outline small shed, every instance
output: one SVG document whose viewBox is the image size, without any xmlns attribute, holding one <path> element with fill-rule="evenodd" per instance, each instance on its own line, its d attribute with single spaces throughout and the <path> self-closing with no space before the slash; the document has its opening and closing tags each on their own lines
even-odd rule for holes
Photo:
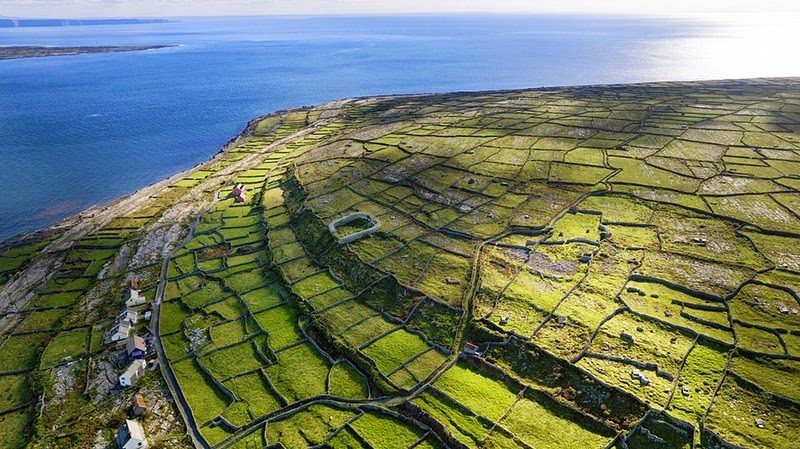
<svg viewBox="0 0 800 449">
<path fill-rule="evenodd" d="M 147 345 L 144 339 L 138 335 L 134 335 L 126 341 L 126 354 L 129 360 L 144 360 L 147 352 Z"/>
<path fill-rule="evenodd" d="M 483 354 L 481 354 L 479 346 L 473 343 L 469 342 L 467 342 L 464 347 L 464 353 L 468 355 L 471 355 L 480 357 Z"/>
<path fill-rule="evenodd" d="M 117 442 L 120 449 L 145 449 L 149 448 L 149 444 L 146 438 L 142 425 L 136 420 L 125 420 L 124 424 L 121 424 L 118 431 Z"/>
<path fill-rule="evenodd" d="M 146 366 L 146 360 L 134 360 L 128 367 L 123 374 L 119 376 L 119 382 L 121 386 L 126 387 L 130 387 L 135 385 L 138 381 L 140 377 L 144 374 Z"/>
<path fill-rule="evenodd" d="M 246 198 L 246 187 L 241 183 L 237 183 L 233 189 L 232 194 L 236 203 L 241 203 L 245 202 Z"/>
<path fill-rule="evenodd" d="M 132 416 L 137 417 L 142 415 L 147 412 L 147 406 L 142 395 L 143 394 L 138 393 L 133 396 L 131 402 L 131 412 Z"/>
</svg>

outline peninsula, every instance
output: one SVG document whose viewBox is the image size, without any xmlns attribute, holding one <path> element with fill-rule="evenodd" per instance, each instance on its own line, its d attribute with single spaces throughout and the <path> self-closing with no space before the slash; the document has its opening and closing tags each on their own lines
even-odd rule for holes
<svg viewBox="0 0 800 449">
<path fill-rule="evenodd" d="M 174 47 L 174 45 L 147 45 L 145 46 L 90 46 L 68 47 L 28 46 L 0 46 L 0 60 L 13 59 L 76 55 L 85 54 L 123 52 L 141 51 Z"/>
<path fill-rule="evenodd" d="M 255 119 L 211 161 L 107 205 L 90 209 L 45 231 L 10 241 L 0 251 L 0 446 L 6 448 L 121 447 L 220 448 L 516 448 L 520 449 L 795 448 L 800 428 L 800 78 L 606 85 L 488 92 L 358 98 L 280 112 Z"/>
</svg>

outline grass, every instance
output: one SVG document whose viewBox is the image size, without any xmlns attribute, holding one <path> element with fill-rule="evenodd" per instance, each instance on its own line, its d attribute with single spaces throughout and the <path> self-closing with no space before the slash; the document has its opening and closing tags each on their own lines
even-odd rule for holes
<svg viewBox="0 0 800 449">
<path fill-rule="evenodd" d="M 186 305 L 193 309 L 205 306 L 207 304 L 222 299 L 229 295 L 222 288 L 222 287 L 217 281 L 208 280 L 201 288 L 183 296 L 182 299 Z"/>
<path fill-rule="evenodd" d="M 647 224 L 653 212 L 651 208 L 644 203 L 629 198 L 616 196 L 607 196 L 589 196 L 577 206 L 581 209 L 599 212 L 602 214 L 602 222 L 609 223 Z"/>
<path fill-rule="evenodd" d="M 626 288 L 620 295 L 623 302 L 635 313 L 647 316 L 664 323 L 691 329 L 699 334 L 707 336 L 726 343 L 733 344 L 733 335 L 728 322 L 728 315 L 723 303 L 715 303 L 674 290 L 660 284 L 630 281 L 626 284 Z"/>
<path fill-rule="evenodd" d="M 266 378 L 259 372 L 255 372 L 231 379 L 225 383 L 226 387 L 230 389 L 237 397 L 246 404 L 250 414 L 254 417 L 259 417 L 267 414 L 279 409 L 283 405 L 278 395 L 274 392 L 268 384 Z"/>
<path fill-rule="evenodd" d="M 351 327 L 346 331 L 340 335 L 353 347 L 359 347 L 382 334 L 389 332 L 397 326 L 397 325 L 388 321 L 381 315 L 375 315 Z"/>
<path fill-rule="evenodd" d="M 243 320 L 235 320 L 209 328 L 210 335 L 215 347 L 227 346 L 245 339 L 248 334 L 245 324 Z"/>
<path fill-rule="evenodd" d="M 399 419 L 391 416 L 379 414 L 374 412 L 369 412 L 364 414 L 350 425 L 355 432 L 360 436 L 374 449 L 392 449 L 409 448 L 423 436 L 421 429 L 412 427 Z"/>
<path fill-rule="evenodd" d="M 690 214 L 658 210 L 653 217 L 652 224 L 658 226 L 662 248 L 667 251 L 725 263 L 745 265 L 756 270 L 762 270 L 768 266 L 767 261 L 753 249 L 749 241 L 736 233 L 736 227 L 716 219 L 694 216 Z M 703 239 L 705 244 L 697 244 L 696 239 Z"/>
<path fill-rule="evenodd" d="M 272 250 L 273 261 L 278 264 L 290 261 L 302 257 L 306 256 L 305 250 L 303 248 L 298 242 L 292 242 L 280 246 L 274 247 Z M 274 231 L 270 233 L 271 237 L 277 231 Z"/>
<path fill-rule="evenodd" d="M 790 330 L 800 330 L 800 317 L 796 314 L 780 312 L 782 308 L 789 310 L 798 307 L 797 301 L 787 292 L 766 286 L 755 284 L 750 284 L 744 286 L 733 299 L 727 301 L 733 319 L 750 324 L 768 328 Z"/>
<path fill-rule="evenodd" d="M 363 353 L 374 361 L 381 372 L 387 373 L 395 369 L 416 355 L 428 349 L 428 347 L 425 343 L 419 336 L 404 329 L 398 329 L 364 348 Z"/>
<path fill-rule="evenodd" d="M 431 259 L 422 277 L 414 286 L 431 296 L 440 299 L 453 306 L 460 307 L 463 294 L 467 287 L 470 273 L 470 259 L 452 254 L 441 252 Z"/>
<path fill-rule="evenodd" d="M 446 361 L 446 356 L 437 349 L 430 349 L 407 364 L 405 365 L 404 370 L 406 371 L 416 380 L 415 384 L 421 382 L 427 378 Z"/>
<path fill-rule="evenodd" d="M 36 334 L 15 335 L 9 336 L 0 347 L 0 371 L 6 371 L 21 370 L 36 367 L 38 366 L 38 357 L 43 348 L 44 344 L 49 341 L 51 334 L 47 333 L 34 333 Z"/>
<path fill-rule="evenodd" d="M 734 324 L 734 331 L 737 337 L 737 347 L 761 354 L 784 355 L 784 349 L 777 335 L 771 332 L 766 331 L 762 329 Z"/>
<path fill-rule="evenodd" d="M 584 357 L 576 365 L 587 371 L 598 379 L 633 395 L 653 407 L 664 407 L 669 399 L 669 395 L 672 390 L 673 383 L 665 378 L 658 376 L 654 370 L 641 370 L 651 382 L 647 385 L 642 385 L 640 381 L 632 378 L 631 373 L 635 366 L 619 362 L 593 357 Z"/>
<path fill-rule="evenodd" d="M 798 406 L 777 396 L 800 402 L 797 362 L 783 357 L 800 355 L 800 321 L 793 293 L 800 293 L 798 170 L 797 82 L 782 82 L 557 89 L 354 101 L 276 115 L 260 125 L 257 137 L 236 146 L 128 214 L 74 243 L 68 251 L 51 256 L 35 245 L 7 250 L 0 258 L 0 284 L 33 259 L 66 258 L 17 317 L 23 322 L 0 339 L 0 372 L 50 365 L 86 349 L 87 339 L 63 328 L 118 312 L 122 279 L 97 282 L 97 275 L 124 245 L 139 246 L 140 231 L 202 182 L 190 197 L 201 202 L 230 192 L 235 181 L 247 184 L 251 204 L 234 206 L 232 197 L 212 202 L 187 246 L 172 254 L 160 332 L 178 379 L 211 445 L 229 437 L 232 431 L 207 423 L 220 414 L 238 426 L 302 399 L 328 394 L 364 400 L 368 380 L 388 389 L 383 380 L 362 378 L 372 360 L 395 387 L 412 388 L 445 363 L 445 351 L 431 348 L 427 341 L 455 351 L 455 336 L 492 348 L 486 356 L 495 368 L 468 358 L 412 399 L 395 390 L 396 400 L 410 399 L 435 421 L 425 421 L 468 447 L 604 447 L 612 435 L 564 407 L 579 408 L 627 433 L 649 405 L 721 436 L 733 446 L 778 449 L 797 446 Z M 350 409 L 316 405 L 262 425 L 232 447 L 409 447 L 438 447 L 434 439 L 400 420 L 356 404 Z M 65 425 L 64 420 L 85 411 L 77 389 L 67 402 L 46 401 L 36 429 L 60 429 L 54 446 L 81 446 L 85 427 L 110 439 L 118 420 L 97 418 L 112 412 L 103 407 Z M 333 246 L 326 224 L 356 209 L 381 219 L 381 232 L 344 247 Z M 25 401 L 19 375 L 0 375 L 0 409 Z M 186 353 L 192 329 L 211 339 L 199 356 L 215 376 L 209 378 Z M 675 447 L 685 447 L 654 414 L 643 425 Z M 31 415 L 10 427 L 0 415 L 0 446 L 28 427 Z M 559 404 L 527 388 L 522 395 L 506 373 L 549 389 Z M 459 309 L 474 274 L 479 282 L 473 310 Z M 138 272 L 152 299 L 159 265 Z M 92 333 L 93 356 L 104 358 L 114 350 L 98 344 L 103 332 Z M 631 449 L 652 446 L 642 430 L 628 439 Z M 632 368 L 642 366 L 651 383 L 644 386 L 631 377 Z M 265 147 L 312 124 L 316 126 L 264 152 Z M 222 380 L 239 399 L 228 398 L 213 380 Z M 353 295 L 384 274 L 389 274 L 358 298 Z M 499 347 L 486 343 L 507 341 L 512 332 L 523 336 Z M 723 370 L 731 350 L 736 351 L 727 375 Z M 477 271 L 472 265 L 478 247 L 482 251 Z M 589 264 L 578 260 L 585 253 L 594 253 Z M 601 222 L 612 235 L 601 240 Z M 754 425 L 756 417 L 765 419 L 765 430 Z M 553 224 L 552 234 L 535 233 Z M 587 239 L 598 244 L 560 242 Z M 374 261 L 380 271 L 359 264 Z M 305 341 L 300 323 L 314 340 Z"/>
<path fill-rule="evenodd" d="M 27 446 L 30 431 L 29 424 L 33 415 L 31 409 L 26 409 L 1 415 L 0 416 L 0 446 L 4 449 L 21 449 Z"/>
<path fill-rule="evenodd" d="M 684 256 L 662 252 L 647 252 L 641 267 L 636 269 L 636 273 L 652 277 L 683 286 L 692 290 L 714 296 L 722 297 L 731 294 L 737 290 L 739 286 L 752 277 L 754 273 L 751 269 L 709 261 L 696 259 Z"/>
<path fill-rule="evenodd" d="M 43 368 L 53 366 L 58 364 L 65 360 L 73 360 L 86 354 L 88 348 L 90 328 L 79 328 L 81 329 L 72 330 L 59 333 L 54 339 L 52 339 L 42 354 L 40 363 Z"/>
<path fill-rule="evenodd" d="M 702 344 L 698 344 L 690 352 L 678 379 L 678 385 L 667 409 L 671 415 L 691 423 L 700 423 L 703 416 L 711 404 L 717 386 L 722 379 L 727 362 L 728 352 L 721 347 Z M 683 387 L 687 388 L 688 396 L 683 393 Z"/>
<path fill-rule="evenodd" d="M 287 294 L 287 293 L 281 284 L 274 283 L 264 287 L 260 288 L 241 295 L 243 301 L 251 312 L 255 313 L 282 303 Z"/>
<path fill-rule="evenodd" d="M 304 343 L 284 350 L 278 353 L 278 363 L 265 369 L 266 374 L 275 388 L 291 402 L 311 397 L 325 394 L 327 390 L 326 385 L 326 380 L 330 366 L 327 360 L 317 352 L 315 348 L 308 343 Z"/>
<path fill-rule="evenodd" d="M 304 338 L 298 327 L 297 320 L 297 315 L 295 309 L 289 305 L 281 305 L 261 312 L 255 315 L 256 319 L 269 335 L 269 344 L 273 349 L 277 350 L 292 344 Z"/>
<path fill-rule="evenodd" d="M 623 313 L 613 317 L 602 326 L 593 341 L 590 350 L 597 353 L 620 357 L 625 357 L 643 362 L 649 362 L 657 365 L 660 370 L 670 372 L 673 376 L 677 375 L 680 366 L 692 343 L 692 338 L 673 329 L 657 323 L 642 319 L 630 313 Z M 632 336 L 632 344 L 623 337 L 623 333 Z"/>
<path fill-rule="evenodd" d="M 285 263 L 279 266 L 279 268 L 283 273 L 287 281 L 294 283 L 319 271 L 321 269 L 312 263 L 310 259 L 306 258 L 302 258 L 289 262 Z"/>
<path fill-rule="evenodd" d="M 180 330 L 185 319 L 191 316 L 191 311 L 180 301 L 171 301 L 162 303 L 159 322 L 160 333 L 167 334 Z"/>
<path fill-rule="evenodd" d="M 656 229 L 651 227 L 632 226 L 620 225 L 607 225 L 606 228 L 611 234 L 611 238 L 613 242 L 627 248 L 641 248 L 655 250 L 659 249 L 659 241 Z"/>
<path fill-rule="evenodd" d="M 336 335 L 365 320 L 370 317 L 378 315 L 376 311 L 356 300 L 351 300 L 342 303 L 325 311 L 320 317 L 321 322 Z"/>
<path fill-rule="evenodd" d="M 213 374 L 216 379 L 222 380 L 232 376 L 258 368 L 267 363 L 256 351 L 253 341 L 249 340 L 240 343 L 234 346 L 228 347 L 212 352 L 207 355 L 202 357 L 201 361 L 206 368 Z"/>
<path fill-rule="evenodd" d="M 765 230 L 791 232 L 796 233 L 800 232 L 800 218 L 789 212 L 768 195 L 743 195 L 720 197 L 708 197 L 707 200 L 712 210 L 717 214 L 751 223 Z"/>
<path fill-rule="evenodd" d="M 184 332 L 177 332 L 167 335 L 162 335 L 161 339 L 167 358 L 171 360 L 177 359 L 186 355 L 189 350 L 189 341 L 183 333 Z"/>
<path fill-rule="evenodd" d="M 309 299 L 309 302 L 314 309 L 321 309 L 329 307 L 351 298 L 354 294 L 349 291 L 342 288 L 337 288 L 335 289 L 329 290 L 324 293 L 320 294 Z"/>
<path fill-rule="evenodd" d="M 800 361 L 762 358 L 751 358 L 740 355 L 733 358 L 731 364 L 731 371 L 768 392 L 787 398 L 796 402 L 800 402 Z"/>
<path fill-rule="evenodd" d="M 566 164 L 555 162 L 551 164 L 551 166 L 548 179 L 552 182 L 564 182 L 574 184 L 584 184 L 593 185 L 600 182 L 614 172 L 613 170 L 603 167 L 597 167 L 584 165 Z"/>
<path fill-rule="evenodd" d="M 300 281 L 296 283 L 292 286 L 292 290 L 298 295 L 303 298 L 308 298 L 335 288 L 339 286 L 339 282 L 326 272 L 321 272 Z"/>
<path fill-rule="evenodd" d="M 594 241 L 599 241 L 600 235 L 599 229 L 601 216 L 596 214 L 580 213 L 568 213 L 564 215 L 553 224 L 552 239 L 558 241 L 568 241 L 576 239 L 588 239 Z"/>
<path fill-rule="evenodd" d="M 488 423 L 479 419 L 476 415 L 446 396 L 434 390 L 427 390 L 413 400 L 413 403 L 430 415 L 445 427 L 455 439 L 469 447 L 477 447 L 490 430 Z"/>
<path fill-rule="evenodd" d="M 238 293 L 245 293 L 267 285 L 270 283 L 270 279 L 267 277 L 262 269 L 257 269 L 249 271 L 235 274 L 224 279 L 225 285 Z"/>
<path fill-rule="evenodd" d="M 228 402 L 224 394 L 213 384 L 208 381 L 197 364 L 193 359 L 188 359 L 171 365 L 179 385 L 188 403 L 195 418 L 198 423 L 203 423 L 219 415 L 227 408 Z"/>
<path fill-rule="evenodd" d="M 318 445 L 325 441 L 332 432 L 344 424 L 355 416 L 355 412 L 340 409 L 326 405 L 312 405 L 288 418 L 278 421 L 267 423 L 267 444 L 271 446 L 279 444 L 286 449 L 302 449 Z"/>
<path fill-rule="evenodd" d="M 370 449 L 369 446 L 365 445 L 357 434 L 349 427 L 344 427 L 334 436 L 327 442 L 328 446 L 332 449 Z"/>
<path fill-rule="evenodd" d="M 48 310 L 31 312 L 26 318 L 22 324 L 18 329 L 20 331 L 33 331 L 55 329 L 59 327 L 62 319 L 68 312 L 66 309 L 52 309 Z"/>
<path fill-rule="evenodd" d="M 796 406 L 788 406 L 776 403 L 768 397 L 764 397 L 741 386 L 731 377 L 727 375 L 705 421 L 706 427 L 726 440 L 738 446 L 762 449 L 787 449 L 794 448 L 800 435 L 800 416 Z M 759 428 L 756 423 L 756 419 L 764 419 L 764 428 Z"/>
<path fill-rule="evenodd" d="M 554 403 L 545 404 L 524 397 L 513 405 L 505 418 L 499 423 L 522 441 L 532 447 L 544 449 L 558 449 L 566 447 L 583 448 L 595 448 L 600 449 L 605 447 L 614 435 L 603 434 L 583 426 L 580 422 L 583 418 L 565 407 L 560 407 Z M 495 431 L 486 438 L 485 447 L 495 447 L 493 442 L 498 435 Z"/>
<path fill-rule="evenodd" d="M 231 296 L 221 301 L 215 302 L 206 306 L 203 310 L 209 314 L 216 313 L 224 319 L 227 320 L 234 320 L 239 318 L 245 312 L 245 308 L 241 301 L 236 296 Z"/>
<path fill-rule="evenodd" d="M 339 397 L 351 399 L 363 399 L 368 397 L 368 391 L 365 377 L 360 373 L 348 362 L 338 363 L 332 367 L 329 376 L 329 394 Z"/>
<path fill-rule="evenodd" d="M 0 376 L 0 412 L 18 407 L 34 399 L 30 384 L 25 374 L 20 374 L 16 375 L 10 375 Z"/>
<path fill-rule="evenodd" d="M 434 384 L 437 389 L 475 413 L 488 419 L 496 422 L 516 400 L 516 392 L 512 391 L 508 386 L 497 380 L 491 378 L 486 375 L 472 370 L 461 364 L 457 364 L 443 374 Z"/>
<path fill-rule="evenodd" d="M 743 234 L 755 245 L 759 252 L 765 256 L 776 266 L 791 269 L 795 271 L 800 271 L 800 261 L 793 250 L 796 240 L 789 237 L 778 236 L 749 231 L 744 231 Z"/>
</svg>

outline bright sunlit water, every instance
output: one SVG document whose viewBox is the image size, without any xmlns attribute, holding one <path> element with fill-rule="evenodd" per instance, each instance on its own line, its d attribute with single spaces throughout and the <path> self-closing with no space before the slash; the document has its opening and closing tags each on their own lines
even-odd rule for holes
<svg viewBox="0 0 800 449">
<path fill-rule="evenodd" d="M 55 222 L 90 205 L 108 201 L 208 159 L 252 117 L 283 108 L 315 104 L 338 98 L 379 94 L 482 90 L 583 84 L 800 75 L 800 58 L 796 58 L 800 36 L 793 17 L 728 18 L 684 20 L 542 15 L 459 15 L 439 16 L 182 19 L 178 23 L 114 26 L 0 29 L 0 45 L 51 45 L 182 44 L 177 48 L 156 51 L 0 61 L 0 239 Z"/>
</svg>

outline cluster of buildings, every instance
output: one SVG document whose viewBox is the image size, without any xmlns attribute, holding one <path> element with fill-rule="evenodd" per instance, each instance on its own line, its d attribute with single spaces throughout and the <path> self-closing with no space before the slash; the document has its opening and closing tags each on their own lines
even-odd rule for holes
<svg viewBox="0 0 800 449">
<path fill-rule="evenodd" d="M 139 320 L 139 311 L 143 305 L 147 304 L 147 300 L 140 292 L 137 279 L 130 280 L 130 287 L 125 295 L 125 304 L 123 310 L 116 318 L 113 326 L 107 337 L 107 342 L 112 342 L 118 344 L 118 351 L 119 361 L 127 367 L 119 377 L 119 385 L 126 388 L 135 386 L 140 378 L 144 375 L 147 367 L 148 344 L 144 338 L 136 334 L 135 327 Z M 145 434 L 142 424 L 136 419 L 146 412 L 147 408 L 143 396 L 137 393 L 133 395 L 131 403 L 131 419 L 126 419 L 119 427 L 117 437 L 117 443 L 120 449 L 146 449 L 150 447 Z M 149 319 L 150 311 L 145 313 L 145 319 Z"/>
<path fill-rule="evenodd" d="M 107 337 L 107 342 L 115 342 L 122 341 L 130 337 L 131 331 L 138 322 L 139 316 L 138 308 L 147 303 L 146 298 L 139 293 L 138 282 L 135 278 L 130 281 L 130 287 L 125 297 L 125 305 L 123 309 L 116 318 L 113 326 Z M 149 319 L 149 312 L 145 312 L 145 318 Z"/>
<path fill-rule="evenodd" d="M 108 342 L 116 342 L 122 353 L 119 358 L 127 367 L 119 377 L 119 384 L 123 387 L 130 387 L 135 385 L 138 380 L 144 373 L 147 366 L 146 357 L 148 353 L 148 345 L 144 338 L 135 334 L 134 329 L 139 319 L 139 308 L 148 302 L 141 294 L 138 286 L 138 282 L 135 278 L 130 281 L 130 287 L 125 296 L 125 305 L 122 311 L 117 317 L 113 326 L 107 338 Z M 149 319 L 149 312 L 145 312 L 145 319 Z"/>
</svg>

